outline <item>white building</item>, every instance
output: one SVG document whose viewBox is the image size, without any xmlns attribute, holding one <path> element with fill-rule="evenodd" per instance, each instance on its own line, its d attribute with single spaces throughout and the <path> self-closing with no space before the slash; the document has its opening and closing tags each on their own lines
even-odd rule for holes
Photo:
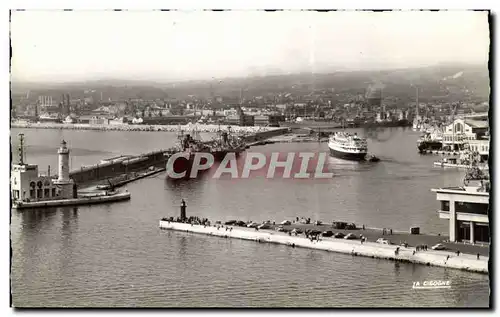
<svg viewBox="0 0 500 317">
<path fill-rule="evenodd" d="M 484 138 L 469 141 L 469 149 L 472 151 L 477 152 L 480 156 L 482 161 L 487 161 L 487 160 L 489 156 L 489 151 L 490 141 L 489 137 L 482 137 Z"/>
<path fill-rule="evenodd" d="M 20 155 L 20 163 L 12 165 L 11 180 L 11 194 L 13 200 L 28 201 L 39 201 L 59 199 L 72 198 L 74 193 L 73 182 L 69 177 L 69 150 L 66 146 L 66 142 L 62 140 L 61 147 L 58 151 L 59 155 L 59 175 L 57 180 L 53 178 L 49 175 L 45 176 L 39 174 L 37 165 L 29 164 L 24 163 L 23 157 L 24 153 L 21 140 Z"/>
<path fill-rule="evenodd" d="M 238 113 L 236 109 L 227 109 L 229 110 L 224 110 L 223 112 L 224 116 L 236 116 Z"/>
<path fill-rule="evenodd" d="M 452 242 L 469 242 L 473 244 L 477 242 L 489 243 L 489 220 L 488 216 L 489 200 L 489 189 L 476 186 L 454 187 L 434 189 L 432 191 L 436 193 L 437 200 L 441 202 L 441 207 L 438 211 L 440 219 L 444 219 L 449 220 L 449 240 Z"/>
<path fill-rule="evenodd" d="M 488 129 L 488 122 L 484 121 L 466 120 L 460 119 L 456 119 L 453 123 L 449 125 L 444 128 L 443 137 L 443 146 L 457 147 L 461 148 L 463 144 L 470 143 L 470 141 L 477 140 L 479 136 L 483 136 Z"/>
</svg>

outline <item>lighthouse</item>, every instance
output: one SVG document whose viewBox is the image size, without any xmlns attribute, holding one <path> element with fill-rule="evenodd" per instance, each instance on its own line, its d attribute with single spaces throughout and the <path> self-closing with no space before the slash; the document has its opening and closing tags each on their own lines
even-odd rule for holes
<svg viewBox="0 0 500 317">
<path fill-rule="evenodd" d="M 53 183 L 57 184 L 60 189 L 60 198 L 70 198 L 75 195 L 73 195 L 73 180 L 69 176 L 69 150 L 67 147 L 67 143 L 63 140 L 59 149 L 58 150 L 59 159 L 58 166 L 58 179 Z"/>
<path fill-rule="evenodd" d="M 58 182 L 68 182 L 70 181 L 69 174 L 69 150 L 66 145 L 66 143 L 64 140 L 61 142 L 61 146 L 58 150 L 59 158 L 59 167 Z"/>
</svg>

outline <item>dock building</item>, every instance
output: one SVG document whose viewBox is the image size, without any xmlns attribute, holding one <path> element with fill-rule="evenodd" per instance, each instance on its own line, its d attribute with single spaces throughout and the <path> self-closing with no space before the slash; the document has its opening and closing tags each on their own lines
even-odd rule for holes
<svg viewBox="0 0 500 317">
<path fill-rule="evenodd" d="M 449 187 L 436 189 L 431 190 L 436 193 L 437 200 L 441 202 L 441 207 L 438 211 L 440 219 L 445 219 L 449 221 L 449 238 L 450 242 L 470 242 L 471 244 L 480 243 L 490 243 L 490 238 L 488 213 L 489 211 L 489 183 L 486 182 L 480 186 Z"/>
</svg>

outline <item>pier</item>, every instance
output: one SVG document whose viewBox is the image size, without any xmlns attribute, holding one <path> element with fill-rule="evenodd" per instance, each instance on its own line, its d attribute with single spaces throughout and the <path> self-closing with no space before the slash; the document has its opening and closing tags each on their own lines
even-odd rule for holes
<svg viewBox="0 0 500 317">
<path fill-rule="evenodd" d="M 242 239 L 262 243 L 272 243 L 318 250 L 342 253 L 401 262 L 443 267 L 488 274 L 489 248 L 478 246 L 454 244 L 446 244 L 465 248 L 472 252 L 480 250 L 482 252 L 472 253 L 461 252 L 458 254 L 449 250 L 430 250 L 431 244 L 440 242 L 444 240 L 442 236 L 414 235 L 399 232 L 394 235 L 382 235 L 382 232 L 375 229 L 362 230 L 358 229 L 356 233 L 368 238 L 364 243 L 359 239 L 349 240 L 330 237 L 322 237 L 318 240 L 309 239 L 303 235 L 296 235 L 269 229 L 258 229 L 219 224 L 203 225 L 171 221 L 163 219 L 159 223 L 159 228 L 164 229 L 192 233 L 203 234 L 217 237 Z M 395 244 L 384 244 L 376 243 L 374 239 L 379 236 L 388 239 L 402 239 L 408 243 L 407 247 Z M 428 250 L 424 251 L 418 250 L 417 246 L 429 243 Z M 321 231 L 327 230 L 340 231 L 324 225 L 319 227 Z M 318 229 L 318 226 L 311 225 L 308 227 Z"/>
<path fill-rule="evenodd" d="M 59 199 L 57 200 L 39 201 L 26 202 L 22 201 L 17 201 L 13 203 L 13 208 L 18 209 L 42 208 L 53 207 L 84 205 L 98 204 L 128 200 L 129 200 L 131 196 L 129 192 L 117 192 L 119 193 L 108 194 L 102 193 L 86 194 L 88 195 L 82 194 L 77 198 Z"/>
</svg>

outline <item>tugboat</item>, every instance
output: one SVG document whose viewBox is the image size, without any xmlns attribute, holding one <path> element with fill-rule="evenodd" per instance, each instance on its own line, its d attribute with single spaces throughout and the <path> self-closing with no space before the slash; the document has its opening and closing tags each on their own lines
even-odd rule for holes
<svg viewBox="0 0 500 317">
<path fill-rule="evenodd" d="M 351 160 L 361 161 L 366 159 L 367 154 L 368 150 L 367 143 L 366 139 L 359 137 L 356 133 L 352 134 L 345 132 L 334 132 L 329 138 L 329 142 L 328 144 L 330 152 L 332 156 L 344 159 Z"/>
</svg>

